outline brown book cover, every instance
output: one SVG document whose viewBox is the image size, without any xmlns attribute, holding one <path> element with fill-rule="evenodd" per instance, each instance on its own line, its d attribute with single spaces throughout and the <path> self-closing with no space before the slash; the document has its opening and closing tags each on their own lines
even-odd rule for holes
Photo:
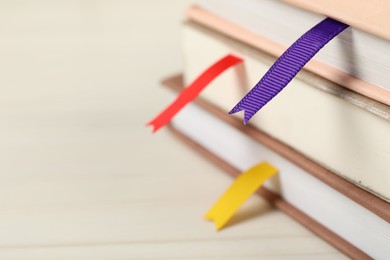
<svg viewBox="0 0 390 260">
<path fill-rule="evenodd" d="M 371 259 L 369 256 L 339 236 L 314 220 L 281 198 L 280 196 L 262 186 L 256 193 L 269 201 L 273 206 L 281 210 L 321 238 L 352 259 Z M 204 157 L 233 177 L 237 177 L 240 173 L 240 171 L 228 163 L 212 153 L 189 138 L 171 125 L 167 126 L 175 136 Z"/>
<path fill-rule="evenodd" d="M 272 150 L 301 168 L 310 174 L 357 203 L 366 208 L 386 221 L 390 223 L 390 203 L 389 203 L 366 191 L 358 187 L 308 158 L 294 149 L 275 139 L 248 124 L 247 125 L 243 125 L 240 119 L 230 116 L 226 113 L 213 105 L 199 98 L 195 100 L 197 104 L 211 113 L 245 134 L 251 137 L 253 140 L 258 142 Z M 176 92 L 180 92 L 183 88 L 183 79 L 181 74 L 162 81 L 163 85 Z"/>
</svg>

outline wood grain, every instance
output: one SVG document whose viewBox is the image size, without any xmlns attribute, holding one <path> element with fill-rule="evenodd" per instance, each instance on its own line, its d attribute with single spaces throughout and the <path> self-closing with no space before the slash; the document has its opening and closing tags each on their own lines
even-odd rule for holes
<svg viewBox="0 0 390 260">
<path fill-rule="evenodd" d="M 253 198 L 239 215 L 247 217 L 245 221 L 238 221 L 223 232 L 217 233 L 212 225 L 201 218 L 202 214 L 231 180 L 177 141 L 164 128 L 155 136 L 143 125 L 169 102 L 169 95 L 159 85 L 159 78 L 181 69 L 180 36 L 180 24 L 190 0 L 146 1 L 58 1 L 38 0 L 34 1 L 0 1 L 1 36 L 0 47 L 0 159 L 0 259 L 225 259 L 292 258 L 346 259 L 341 254 L 277 210 L 272 210 L 261 198 Z M 258 209 L 265 207 L 266 214 L 259 218 Z"/>
</svg>

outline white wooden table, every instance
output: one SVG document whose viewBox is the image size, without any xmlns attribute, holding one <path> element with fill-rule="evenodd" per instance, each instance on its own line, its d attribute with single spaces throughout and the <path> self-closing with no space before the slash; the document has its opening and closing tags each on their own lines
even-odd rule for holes
<svg viewBox="0 0 390 260">
<path fill-rule="evenodd" d="M 9 1 L 0 2 L 0 259 L 257 259 L 313 259 L 328 259 L 345 258 L 334 249 L 279 211 L 271 209 L 259 198 L 252 198 L 236 216 L 229 227 L 218 233 L 214 229 L 213 224 L 202 219 L 202 215 L 232 180 L 175 139 L 164 129 L 154 136 L 143 125 L 170 101 L 167 94 L 157 86 L 161 77 L 181 71 L 180 27 L 185 7 L 192 1 L 88 1 Z"/>
</svg>

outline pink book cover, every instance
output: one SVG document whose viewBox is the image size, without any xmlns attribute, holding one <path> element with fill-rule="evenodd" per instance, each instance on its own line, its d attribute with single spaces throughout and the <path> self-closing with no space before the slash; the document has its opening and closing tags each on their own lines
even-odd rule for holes
<svg viewBox="0 0 390 260">
<path fill-rule="evenodd" d="M 317 0 L 313 1 L 307 0 L 283 0 L 290 4 L 309 11 L 325 15 L 326 16 L 331 17 L 357 28 L 387 40 L 390 40 L 390 1 L 382 0 L 372 0 L 368 1 L 360 0 L 337 0 L 339 1 L 331 0 Z"/>
<path fill-rule="evenodd" d="M 224 34 L 234 39 L 238 40 L 258 49 L 266 52 L 277 57 L 281 55 L 288 47 L 238 25 L 203 8 L 199 6 L 195 5 L 188 8 L 186 13 L 187 19 L 207 27 Z M 390 106 L 390 92 L 374 84 L 355 77 L 329 65 L 319 62 L 314 58 L 307 63 L 304 68 L 305 69 L 358 93 Z M 390 30 L 387 30 L 390 19 L 383 19 L 375 18 L 379 24 L 383 25 L 381 30 L 382 34 L 386 34 L 390 39 Z M 287 0 L 287 1 L 299 3 L 311 3 L 310 1 L 302 0 Z M 322 3 L 331 6 L 324 0 L 311 4 L 317 7 Z M 376 0 L 374 1 L 369 1 L 369 6 L 373 5 L 373 2 L 384 2 Z M 368 23 L 367 22 L 359 21 L 361 26 Z M 383 6 L 390 6 L 390 0 L 389 3 Z M 351 10 L 351 18 L 353 12 Z M 356 1 L 360 3 L 362 1 Z M 331 3 L 335 1 L 330 1 Z"/>
</svg>

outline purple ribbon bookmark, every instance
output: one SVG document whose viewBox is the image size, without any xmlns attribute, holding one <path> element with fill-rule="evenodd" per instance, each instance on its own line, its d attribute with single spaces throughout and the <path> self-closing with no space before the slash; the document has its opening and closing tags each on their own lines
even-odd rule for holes
<svg viewBox="0 0 390 260">
<path fill-rule="evenodd" d="M 326 18 L 304 34 L 283 53 L 261 79 L 252 89 L 228 114 L 232 114 L 244 110 L 244 125 L 252 118 L 254 114 L 270 101 L 274 97 L 289 83 L 308 61 L 324 46 L 332 39 L 349 26 L 333 19 L 329 18 Z"/>
</svg>

